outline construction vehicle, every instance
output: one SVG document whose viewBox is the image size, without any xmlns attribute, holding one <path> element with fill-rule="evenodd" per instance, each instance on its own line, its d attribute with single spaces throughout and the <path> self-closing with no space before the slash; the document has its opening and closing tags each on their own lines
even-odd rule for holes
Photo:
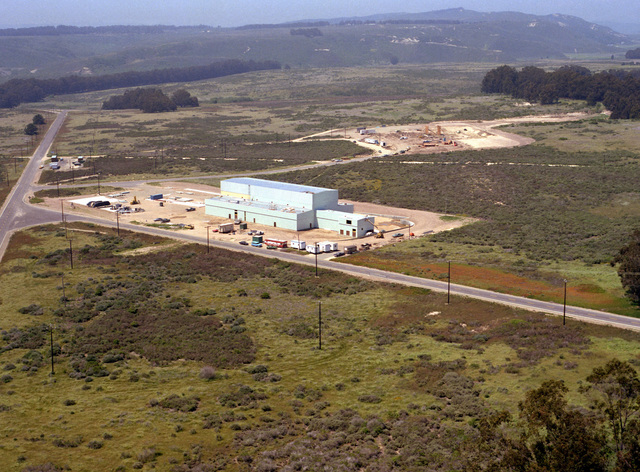
<svg viewBox="0 0 640 472">
<path fill-rule="evenodd" d="M 377 231 L 374 237 L 377 239 L 384 239 L 384 234 L 385 230 L 383 229 L 379 229 L 375 223 L 368 218 L 365 218 L 365 220 L 371 223 Z"/>
<path fill-rule="evenodd" d="M 130 203 L 131 205 L 135 205 L 140 204 L 140 202 L 137 198 L 137 196 L 134 196 L 132 201 Z"/>
</svg>

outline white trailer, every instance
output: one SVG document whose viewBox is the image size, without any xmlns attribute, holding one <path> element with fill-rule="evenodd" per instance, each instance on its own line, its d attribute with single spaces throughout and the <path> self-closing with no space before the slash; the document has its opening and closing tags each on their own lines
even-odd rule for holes
<svg viewBox="0 0 640 472">
<path fill-rule="evenodd" d="M 307 252 L 314 254 L 318 254 L 323 252 L 319 244 L 307 244 L 306 247 Z"/>
<path fill-rule="evenodd" d="M 291 240 L 291 247 L 295 249 L 304 250 L 306 249 L 306 242 L 301 240 Z"/>
<path fill-rule="evenodd" d="M 366 143 L 373 144 L 379 144 L 378 140 L 371 138 L 367 138 L 364 140 Z"/>
<path fill-rule="evenodd" d="M 326 241 L 324 241 L 317 244 L 320 246 L 321 252 L 330 252 L 337 251 L 338 249 L 338 244 L 334 242 Z"/>
</svg>

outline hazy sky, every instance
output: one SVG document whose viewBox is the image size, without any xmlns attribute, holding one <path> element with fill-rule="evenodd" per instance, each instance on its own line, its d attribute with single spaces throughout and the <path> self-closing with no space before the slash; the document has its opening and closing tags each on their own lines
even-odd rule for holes
<svg viewBox="0 0 640 472">
<path fill-rule="evenodd" d="M 203 24 L 215 26 L 235 26 L 257 23 L 278 23 L 303 19 L 318 19 L 348 16 L 365 16 L 370 14 L 394 12 L 419 12 L 458 7 L 480 11 L 519 11 L 538 14 L 560 13 L 578 16 L 591 21 L 616 21 L 622 23 L 640 23 L 640 11 L 637 0 L 455 0 L 448 1 L 422 0 L 332 0 L 315 1 L 308 0 L 0 0 L 2 7 L 0 17 L 0 27 L 16 27 L 42 25 L 87 25 L 92 26 L 122 24 L 161 24 L 184 25 Z"/>
</svg>

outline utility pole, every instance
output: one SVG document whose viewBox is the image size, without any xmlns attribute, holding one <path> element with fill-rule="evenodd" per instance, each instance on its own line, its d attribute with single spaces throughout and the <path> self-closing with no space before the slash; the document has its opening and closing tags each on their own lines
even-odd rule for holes
<svg viewBox="0 0 640 472">
<path fill-rule="evenodd" d="M 210 250 L 209 237 L 209 233 L 210 225 L 206 226 L 207 232 L 207 254 L 209 254 Z"/>
<path fill-rule="evenodd" d="M 70 255 L 70 268 L 73 269 L 73 260 L 72 239 L 69 239 Z"/>
<path fill-rule="evenodd" d="M 119 215 L 120 212 L 117 210 L 116 210 L 117 228 L 117 234 L 119 238 L 120 236 L 119 217 Z"/>
<path fill-rule="evenodd" d="M 315 276 L 317 279 L 318 275 L 318 256 L 317 249 L 318 251 L 317 244 L 316 243 L 315 254 Z"/>
<path fill-rule="evenodd" d="M 448 274 L 447 293 L 447 305 L 450 304 L 450 293 L 451 273 L 451 261 L 448 261 Z"/>
<path fill-rule="evenodd" d="M 50 325 L 50 340 L 51 360 L 51 375 L 55 375 L 54 368 L 54 360 L 53 341 L 53 325 Z"/>
<path fill-rule="evenodd" d="M 56 182 L 57 186 L 57 197 L 60 198 L 59 180 L 59 179 L 58 177 Z"/>
<path fill-rule="evenodd" d="M 63 299 L 65 307 L 66 307 L 66 297 L 65 286 L 64 277 L 64 273 L 61 274 L 62 289 L 63 295 Z"/>
<path fill-rule="evenodd" d="M 566 325 L 566 312 L 567 292 L 567 281 L 568 280 L 564 279 L 564 292 L 563 311 L 563 326 Z"/>
<path fill-rule="evenodd" d="M 322 348 L 322 327 L 321 308 L 321 302 L 319 302 L 318 305 L 318 323 L 319 343 L 319 350 L 323 349 Z"/>
</svg>

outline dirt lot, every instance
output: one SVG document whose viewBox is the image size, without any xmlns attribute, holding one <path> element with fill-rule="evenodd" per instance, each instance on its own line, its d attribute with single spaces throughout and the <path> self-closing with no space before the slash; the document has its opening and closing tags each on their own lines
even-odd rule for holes
<svg viewBox="0 0 640 472">
<path fill-rule="evenodd" d="M 222 223 L 229 223 L 228 219 L 205 215 L 204 200 L 219 192 L 218 188 L 193 183 L 169 182 L 162 185 L 137 185 L 127 189 L 129 193 L 109 199 L 114 203 L 119 202 L 127 206 L 134 196 L 142 203 L 131 208 L 140 208 L 145 211 L 120 215 L 120 223 L 154 224 L 155 218 L 166 218 L 170 220 L 169 224 L 178 224 L 193 225 L 195 229 L 167 229 L 168 232 L 187 231 L 204 239 L 208 233 L 206 227 L 210 226 L 209 234 L 210 240 L 238 241 L 250 241 L 251 237 L 245 233 L 249 230 L 262 230 L 265 234 L 265 238 L 283 239 L 289 241 L 297 238 L 297 232 L 289 230 L 256 224 L 250 224 L 248 230 L 238 231 L 233 234 L 220 234 L 213 231 Z M 369 237 L 356 240 L 342 236 L 332 231 L 317 229 L 298 232 L 300 239 L 307 242 L 332 241 L 338 242 L 341 250 L 347 245 L 369 242 L 374 248 L 405 238 L 392 238 L 391 233 L 402 232 L 407 238 L 412 233 L 416 236 L 429 232 L 437 232 L 451 229 L 473 221 L 469 219 L 462 219 L 454 221 L 442 221 L 439 214 L 429 212 L 390 207 L 368 203 L 352 202 L 355 207 L 355 212 L 375 216 L 376 226 L 389 234 L 383 239 Z M 112 221 L 116 221 L 116 212 L 86 207 L 86 201 L 100 199 L 108 195 L 93 195 L 84 197 L 70 197 L 63 200 L 65 213 L 79 213 Z M 60 203 L 58 198 L 47 198 L 44 204 L 53 209 L 60 210 Z M 160 201 L 152 201 L 148 199 L 149 195 L 160 193 L 165 197 Z M 195 211 L 186 212 L 189 207 L 197 208 Z"/>
<path fill-rule="evenodd" d="M 361 134 L 356 129 L 346 130 L 346 138 L 370 150 L 379 155 L 426 153 L 438 153 L 466 149 L 483 149 L 522 146 L 532 143 L 533 139 L 494 129 L 499 126 L 529 122 L 557 122 L 581 120 L 587 117 L 587 113 L 570 113 L 568 114 L 531 116 L 498 120 L 472 122 L 448 121 L 400 126 L 368 128 L 373 133 L 369 134 Z M 308 139 L 312 137 L 321 139 L 325 135 L 336 133 L 344 134 L 344 130 L 332 130 L 303 138 Z M 379 144 L 367 143 L 367 139 L 377 140 Z"/>
</svg>

